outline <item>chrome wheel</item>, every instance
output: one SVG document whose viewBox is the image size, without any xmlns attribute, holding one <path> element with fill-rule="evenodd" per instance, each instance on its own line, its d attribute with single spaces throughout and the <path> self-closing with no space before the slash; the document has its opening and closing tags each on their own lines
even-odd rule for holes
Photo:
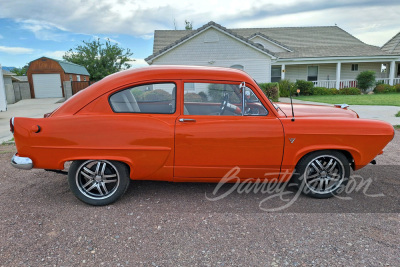
<svg viewBox="0 0 400 267">
<path fill-rule="evenodd" d="M 77 186 L 81 193 L 88 197 L 92 199 L 102 199 L 107 198 L 114 194 L 117 189 L 119 185 L 120 180 L 120 176 L 118 171 L 116 167 L 109 161 L 104 161 L 90 160 L 83 163 L 80 167 L 76 173 L 75 181 Z"/>
<path fill-rule="evenodd" d="M 293 180 L 297 186 L 305 195 L 317 198 L 328 198 L 343 191 L 342 189 L 347 185 L 350 174 L 350 168 L 349 159 L 344 154 L 339 151 L 329 150 L 325 150 L 321 151 L 315 151 L 303 157 L 296 166 L 296 171 L 293 177 Z"/>
<path fill-rule="evenodd" d="M 331 193 L 338 189 L 342 183 L 344 179 L 344 173 L 345 175 L 344 167 L 341 161 L 335 157 L 331 155 L 323 155 L 313 159 L 306 167 L 304 174 L 304 182 L 308 189 L 317 194 L 322 194 Z"/>
</svg>

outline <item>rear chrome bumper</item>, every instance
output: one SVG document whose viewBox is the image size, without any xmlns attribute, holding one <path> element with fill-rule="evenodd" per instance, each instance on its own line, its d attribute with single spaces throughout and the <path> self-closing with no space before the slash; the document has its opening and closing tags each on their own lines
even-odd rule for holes
<svg viewBox="0 0 400 267">
<path fill-rule="evenodd" d="M 18 169 L 29 170 L 33 168 L 33 163 L 31 159 L 27 157 L 21 157 L 16 154 L 12 157 L 11 161 L 11 165 L 16 168 Z"/>
</svg>

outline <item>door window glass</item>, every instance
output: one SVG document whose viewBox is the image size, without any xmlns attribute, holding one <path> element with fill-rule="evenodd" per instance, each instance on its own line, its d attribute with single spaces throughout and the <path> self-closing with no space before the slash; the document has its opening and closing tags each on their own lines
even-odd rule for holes
<svg viewBox="0 0 400 267">
<path fill-rule="evenodd" d="M 267 111 L 256 96 L 251 89 L 246 87 L 245 92 L 245 98 L 239 84 L 203 83 L 184 83 L 184 115 L 205 115 L 228 116 L 257 115 L 265 115 L 269 113 Z M 243 105 L 243 99 L 245 100 Z"/>
<path fill-rule="evenodd" d="M 125 89 L 114 94 L 110 98 L 110 104 L 114 112 L 121 113 L 144 113 L 167 114 L 171 114 L 175 112 L 176 102 L 176 87 L 174 83 L 158 83 L 156 84 L 146 84 Z"/>
</svg>

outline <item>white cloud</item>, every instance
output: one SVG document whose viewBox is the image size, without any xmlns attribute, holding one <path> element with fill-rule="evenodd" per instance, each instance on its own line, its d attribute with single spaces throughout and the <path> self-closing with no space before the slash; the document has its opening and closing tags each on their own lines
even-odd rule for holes
<svg viewBox="0 0 400 267">
<path fill-rule="evenodd" d="M 65 51 L 49 51 L 44 53 L 44 56 L 55 59 L 59 59 L 62 60 L 63 58 L 62 59 L 63 55 L 67 52 Z"/>
<path fill-rule="evenodd" d="M 14 47 L 0 46 L 0 52 L 3 52 L 9 54 L 30 54 L 34 52 L 34 49 L 21 47 Z"/>
<path fill-rule="evenodd" d="M 144 59 L 135 59 L 135 61 L 132 61 L 126 62 L 131 65 L 131 68 L 138 68 L 142 67 L 149 66 Z"/>
<path fill-rule="evenodd" d="M 210 0 L 194 1 L 170 0 L 148 1 L 103 0 L 91 1 L 78 0 L 62 1 L 46 0 L 40 1 L 23 0 L 19 1 L 3 1 L 0 11 L 0 18 L 18 19 L 24 28 L 33 32 L 38 39 L 60 41 L 64 41 L 68 32 L 92 35 L 99 34 L 105 35 L 128 34 L 146 39 L 153 36 L 154 30 L 174 29 L 174 19 L 179 29 L 183 29 L 185 19 L 193 21 L 193 27 L 197 28 L 212 20 L 228 28 L 237 27 L 271 27 L 294 26 L 323 26 L 336 24 L 356 36 L 370 32 L 376 33 L 379 38 L 389 39 L 393 36 L 382 36 L 382 32 L 389 34 L 390 29 L 400 30 L 398 19 L 399 2 L 391 0 L 372 1 L 368 0 L 327 1 L 323 0 L 296 0 L 280 1 L 266 0 L 262 1 L 256 0 L 243 1 L 239 0 Z"/>
</svg>

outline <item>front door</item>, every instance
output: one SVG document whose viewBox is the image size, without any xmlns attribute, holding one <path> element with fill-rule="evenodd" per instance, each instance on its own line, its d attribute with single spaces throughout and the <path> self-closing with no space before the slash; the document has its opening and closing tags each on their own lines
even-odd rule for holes
<svg viewBox="0 0 400 267">
<path fill-rule="evenodd" d="M 239 167 L 240 171 L 236 176 L 242 179 L 247 178 L 277 178 L 282 159 L 283 149 L 283 128 L 278 118 L 264 107 L 250 88 L 246 88 L 243 93 L 238 84 L 204 83 L 184 83 L 191 90 L 185 90 L 183 112 L 176 122 L 175 135 L 175 159 L 174 178 L 222 178 L 235 167 Z M 245 99 L 244 109 L 242 103 Z"/>
</svg>

